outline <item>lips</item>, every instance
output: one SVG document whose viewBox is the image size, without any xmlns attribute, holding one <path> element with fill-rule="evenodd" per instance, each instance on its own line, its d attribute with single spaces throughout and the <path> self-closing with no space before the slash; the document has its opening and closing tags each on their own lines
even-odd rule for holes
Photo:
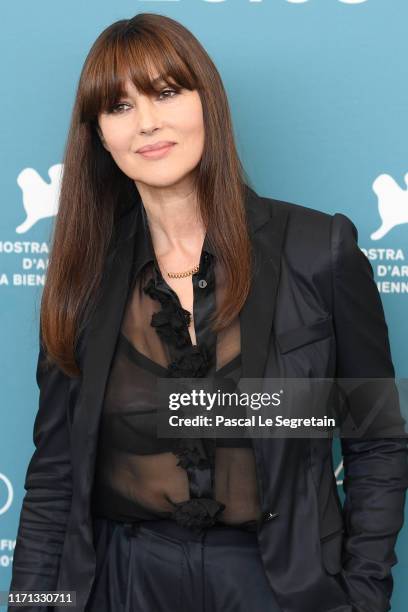
<svg viewBox="0 0 408 612">
<path fill-rule="evenodd" d="M 147 145 L 138 149 L 136 152 L 141 153 L 158 150 L 165 148 L 174 144 L 176 143 L 169 141 L 160 141 L 151 145 Z"/>
</svg>

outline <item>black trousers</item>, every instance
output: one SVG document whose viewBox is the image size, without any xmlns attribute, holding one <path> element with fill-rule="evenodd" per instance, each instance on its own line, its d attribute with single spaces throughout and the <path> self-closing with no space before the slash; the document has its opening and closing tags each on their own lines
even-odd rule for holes
<svg viewBox="0 0 408 612">
<path fill-rule="evenodd" d="M 169 519 L 126 524 L 103 518 L 95 518 L 94 523 L 96 554 L 96 576 L 86 608 L 86 612 L 249 612 L 281 612 L 265 573 L 259 551 L 256 532 L 245 531 L 237 527 L 215 525 L 198 533 Z"/>
</svg>

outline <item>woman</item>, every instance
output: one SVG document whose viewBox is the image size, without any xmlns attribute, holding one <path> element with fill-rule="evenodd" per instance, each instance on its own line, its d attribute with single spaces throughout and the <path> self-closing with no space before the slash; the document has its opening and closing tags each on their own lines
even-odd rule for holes
<svg viewBox="0 0 408 612">
<path fill-rule="evenodd" d="M 222 387 L 234 388 L 240 378 L 285 377 L 394 377 L 384 313 L 368 261 L 357 246 L 357 230 L 348 218 L 258 196 L 247 184 L 236 152 L 227 100 L 217 69 L 196 38 L 178 22 L 158 14 L 141 14 L 112 24 L 96 40 L 86 60 L 79 83 L 65 156 L 59 208 L 41 312 L 40 350 L 37 373 L 41 401 L 34 428 L 35 452 L 28 468 L 13 565 L 12 590 L 75 591 L 75 610 L 165 612 L 182 610 L 284 612 L 386 612 L 391 594 L 395 539 L 403 521 L 403 507 L 408 478 L 405 438 L 341 439 L 345 465 L 346 504 L 342 515 L 333 472 L 330 438 L 166 438 L 155 435 L 159 408 L 155 387 L 161 378 L 215 378 Z M 395 413 L 394 420 L 403 433 L 403 422 Z"/>
</svg>

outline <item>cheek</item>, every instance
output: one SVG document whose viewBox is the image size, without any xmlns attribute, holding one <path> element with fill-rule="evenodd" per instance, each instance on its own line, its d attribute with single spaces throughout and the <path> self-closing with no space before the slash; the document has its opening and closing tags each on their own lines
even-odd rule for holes
<svg viewBox="0 0 408 612">
<path fill-rule="evenodd" d="M 199 112 L 186 114 L 187 120 L 185 118 L 181 127 L 180 125 L 180 133 L 183 137 L 183 142 L 185 151 L 195 155 L 200 154 L 201 156 L 204 145 L 204 128 L 202 115 Z"/>
<path fill-rule="evenodd" d="M 117 117 L 119 116 L 109 116 L 99 120 L 99 125 L 105 141 L 105 144 L 112 154 L 118 153 L 119 154 L 125 151 L 130 145 L 130 140 L 132 132 L 132 128 L 131 121 L 125 116 Z"/>
<path fill-rule="evenodd" d="M 116 125 L 114 130 L 105 130 L 105 135 L 106 145 L 108 146 L 110 155 L 121 170 L 127 174 L 132 164 L 134 164 L 135 155 L 131 152 L 132 140 L 129 134 L 131 133 L 129 129 L 118 128 Z"/>
<path fill-rule="evenodd" d="M 120 154 L 127 151 L 131 143 L 131 139 L 129 135 L 129 130 L 122 130 L 116 129 L 106 133 L 105 138 L 107 144 L 112 153 L 116 152 Z"/>
</svg>

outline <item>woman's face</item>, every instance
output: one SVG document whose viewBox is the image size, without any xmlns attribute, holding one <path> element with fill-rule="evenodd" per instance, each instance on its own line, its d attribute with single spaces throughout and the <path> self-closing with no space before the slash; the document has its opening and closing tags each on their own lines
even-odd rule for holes
<svg viewBox="0 0 408 612">
<path fill-rule="evenodd" d="M 136 183 L 143 183 L 150 186 L 162 187 L 169 186 L 189 178 L 201 159 L 204 145 L 204 127 L 201 100 L 198 92 L 184 89 L 177 91 L 165 83 L 161 84 L 158 92 L 152 97 L 139 92 L 131 81 L 127 81 L 127 96 L 120 99 L 110 113 L 101 113 L 98 118 L 103 144 L 121 170 Z M 164 156 L 148 158 L 137 152 L 141 147 L 159 142 L 168 141 L 176 143 Z"/>
</svg>

